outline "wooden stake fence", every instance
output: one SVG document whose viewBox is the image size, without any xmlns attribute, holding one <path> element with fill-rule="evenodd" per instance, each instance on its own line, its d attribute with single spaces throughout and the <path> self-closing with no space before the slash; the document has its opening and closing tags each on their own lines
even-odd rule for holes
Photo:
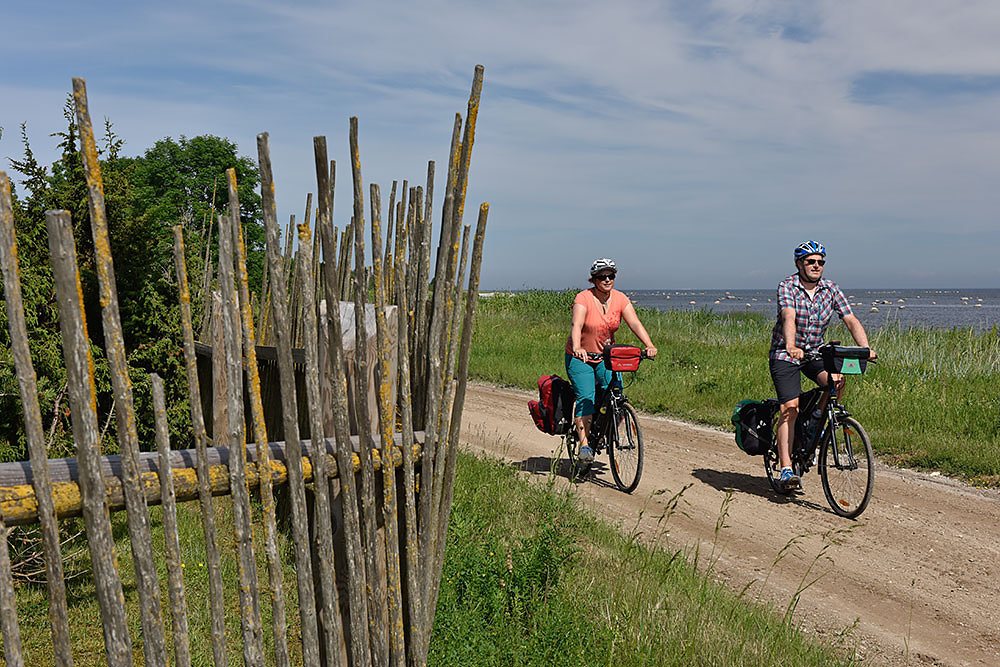
<svg viewBox="0 0 1000 667">
<path fill-rule="evenodd" d="M 0 463 L 0 635 L 8 666 L 47 658 L 24 655 L 7 541 L 8 526 L 41 523 L 54 665 L 73 666 L 58 521 L 83 515 L 108 665 L 130 665 L 140 644 L 144 665 L 191 665 L 195 647 L 210 645 L 213 665 L 229 665 L 229 649 L 239 646 L 244 665 L 385 665 L 426 665 L 444 554 L 488 205 L 482 205 L 469 260 L 470 227 L 460 234 L 483 72 L 476 67 L 466 121 L 455 118 L 434 275 L 430 267 L 434 162 L 428 164 L 426 187 L 394 182 L 384 220 L 379 185 L 371 184 L 367 221 L 357 118 L 350 118 L 349 144 L 353 190 L 352 218 L 341 233 L 333 224 L 334 161 L 328 160 L 325 137 L 315 137 L 316 199 L 309 195 L 293 254 L 293 215 L 282 246 L 267 133 L 257 136 L 267 260 L 261 293 L 250 293 L 235 171 L 227 171 L 229 205 L 217 224 L 217 274 L 206 248 L 199 291 L 214 313 L 201 315 L 201 339 L 215 331 L 211 348 L 196 345 L 184 244 L 185 231 L 210 239 L 212 232 L 174 227 L 174 252 L 194 450 L 171 450 L 163 380 L 151 374 L 155 452 L 141 453 L 117 302 L 100 173 L 83 79 L 74 79 L 74 96 L 86 175 L 102 317 L 121 455 L 102 457 L 93 366 L 69 212 L 48 211 L 46 217 L 77 458 L 48 461 L 21 295 L 10 182 L 0 171 L 0 255 L 9 330 L 23 409 L 30 465 Z M 193 636 L 184 582 L 177 503 L 199 501 L 206 556 L 210 637 Z M 130 634 L 109 513 L 125 509 L 140 616 L 141 639 Z M 292 544 L 297 595 L 297 634 L 290 634 L 278 540 L 286 529 Z M 236 562 L 240 632 L 227 638 L 222 558 Z M 235 553 L 221 553 L 213 495 L 230 495 Z M 159 581 L 147 506 L 162 503 L 164 581 Z M 204 394 L 199 376 L 199 350 L 209 350 L 216 369 Z M 264 382 L 260 369 L 276 360 L 278 392 Z M 268 421 L 268 395 L 280 399 L 280 423 Z M 261 603 L 270 600 L 270 628 L 263 627 Z M 262 525 L 263 555 L 256 553 L 255 524 Z M 372 265 L 366 265 L 365 228 L 370 232 Z M 202 406 L 211 405 L 212 447 Z M 283 440 L 270 442 L 268 431 L 283 432 Z"/>
</svg>

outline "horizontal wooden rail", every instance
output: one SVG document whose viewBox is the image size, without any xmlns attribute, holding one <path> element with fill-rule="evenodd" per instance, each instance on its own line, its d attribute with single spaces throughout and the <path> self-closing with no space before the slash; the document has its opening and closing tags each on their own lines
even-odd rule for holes
<svg viewBox="0 0 1000 667">
<path fill-rule="evenodd" d="M 32 484 L 32 473 L 28 462 L 0 463 L 0 514 L 8 526 L 32 524 L 38 521 L 38 505 Z M 55 511 L 58 518 L 81 516 L 82 506 L 76 458 L 48 460 L 49 475 L 52 481 Z M 196 449 L 170 451 L 173 482 L 177 501 L 197 500 Z M 229 460 L 229 447 L 211 447 L 206 449 L 212 495 L 228 495 L 230 491 Z M 125 508 L 121 479 L 123 474 L 120 455 L 101 457 L 101 467 L 105 481 L 108 505 L 111 512 Z M 144 452 L 140 454 L 139 468 L 147 505 L 157 505 L 161 502 L 158 456 L 156 452 Z M 287 482 L 285 442 L 269 442 L 271 478 L 274 485 Z M 259 484 L 255 445 L 247 448 L 247 482 L 251 489 Z M 338 477 L 339 471 L 334 453 L 335 440 L 329 437 L 326 441 L 327 467 L 331 478 Z M 308 456 L 312 449 L 311 440 L 302 440 L 302 465 L 305 481 L 312 481 L 312 468 Z M 393 450 L 393 467 L 402 465 L 402 435 L 395 434 Z M 415 461 L 419 461 L 424 432 L 414 432 L 413 452 Z M 381 467 L 381 452 L 372 444 L 376 469 Z M 359 451 L 359 439 L 356 435 L 351 437 L 353 451 Z M 356 453 L 353 458 L 354 472 L 358 473 L 360 462 Z"/>
</svg>

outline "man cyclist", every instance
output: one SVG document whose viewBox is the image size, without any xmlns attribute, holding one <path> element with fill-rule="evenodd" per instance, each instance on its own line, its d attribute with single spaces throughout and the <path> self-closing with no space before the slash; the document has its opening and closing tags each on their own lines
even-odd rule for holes
<svg viewBox="0 0 1000 667">
<path fill-rule="evenodd" d="M 801 480 L 792 470 L 790 453 L 801 390 L 800 371 L 820 386 L 826 386 L 832 378 L 839 396 L 845 385 L 843 374 L 827 374 L 821 360 L 803 361 L 805 351 L 815 349 L 822 345 L 825 332 L 835 311 L 841 318 L 858 346 L 869 347 L 866 332 L 837 284 L 823 277 L 826 251 L 823 244 L 809 239 L 795 248 L 794 259 L 797 271 L 780 282 L 777 289 L 777 321 L 773 329 L 769 357 L 769 368 L 780 405 L 780 416 L 776 431 L 776 438 L 781 469 L 779 482 L 785 490 L 801 488 Z M 876 353 L 872 350 L 869 358 L 874 359 Z"/>
<path fill-rule="evenodd" d="M 595 379 L 605 391 L 612 380 L 612 372 L 601 362 L 590 362 L 588 353 L 601 353 L 605 345 L 614 344 L 614 335 L 623 319 L 643 344 L 648 357 L 655 357 L 657 353 L 630 300 L 625 294 L 613 288 L 618 266 L 611 258 L 596 259 L 590 269 L 590 281 L 594 287 L 578 292 L 572 307 L 571 331 L 565 347 L 565 367 L 576 397 L 574 424 L 580 444 L 579 460 L 583 463 L 591 463 L 595 457 L 587 437 L 595 407 L 596 390 Z"/>
</svg>

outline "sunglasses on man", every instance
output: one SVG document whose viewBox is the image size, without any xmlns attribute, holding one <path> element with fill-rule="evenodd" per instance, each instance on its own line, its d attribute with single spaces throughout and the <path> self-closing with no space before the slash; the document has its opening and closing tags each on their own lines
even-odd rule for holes
<svg viewBox="0 0 1000 667">
<path fill-rule="evenodd" d="M 826 261 L 823 259 L 804 259 L 803 262 L 805 266 L 817 265 L 821 267 L 825 265 Z"/>
</svg>

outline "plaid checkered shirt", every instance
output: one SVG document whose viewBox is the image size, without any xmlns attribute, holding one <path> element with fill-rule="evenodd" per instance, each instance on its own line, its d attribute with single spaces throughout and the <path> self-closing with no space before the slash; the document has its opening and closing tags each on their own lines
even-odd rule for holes
<svg viewBox="0 0 1000 667">
<path fill-rule="evenodd" d="M 835 311 L 841 319 L 852 314 L 850 306 L 839 286 L 831 280 L 821 278 L 811 299 L 801 283 L 798 274 L 793 274 L 779 283 L 777 290 L 777 321 L 773 330 L 770 351 L 770 358 L 792 362 L 796 364 L 800 363 L 788 354 L 782 330 L 781 311 L 786 308 L 794 308 L 795 315 L 796 346 L 804 350 L 814 349 L 823 344 L 823 336 Z"/>
</svg>

